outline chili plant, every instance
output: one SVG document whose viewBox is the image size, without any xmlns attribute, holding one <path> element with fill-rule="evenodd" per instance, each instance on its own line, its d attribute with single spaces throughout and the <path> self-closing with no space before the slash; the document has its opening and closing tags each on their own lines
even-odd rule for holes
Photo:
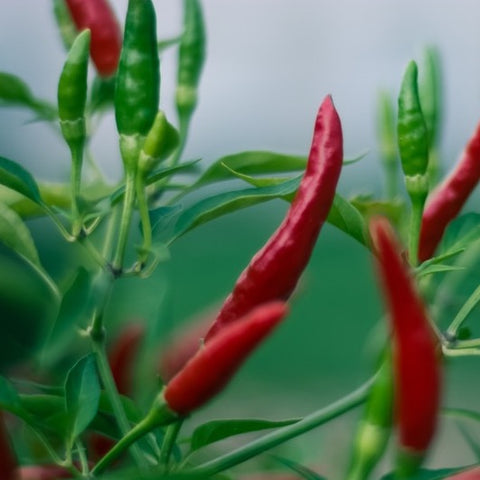
<svg viewBox="0 0 480 480">
<path fill-rule="evenodd" d="M 11 72 L 0 72 L 0 107 L 23 108 L 54 129 L 70 163 L 70 180 L 56 185 L 38 180 L 15 158 L 0 157 L 0 254 L 3 270 L 13 272 L 8 280 L 1 279 L 2 334 L 0 338 L 0 473 L 2 479 L 108 478 L 125 479 L 276 478 L 272 471 L 261 471 L 261 461 L 239 469 L 247 460 L 262 458 L 269 450 L 360 407 L 363 411 L 352 429 L 352 445 L 339 446 L 350 458 L 344 470 L 345 478 L 356 480 L 384 474 L 386 478 L 473 478 L 479 467 L 478 443 L 463 426 L 461 433 L 478 458 L 466 466 L 424 465 L 444 434 L 436 427 L 443 415 L 474 423 L 480 421 L 480 412 L 445 406 L 443 399 L 445 357 L 480 355 L 480 339 L 468 316 L 480 301 L 480 287 L 471 285 L 471 267 L 479 256 L 480 215 L 460 212 L 480 177 L 478 126 L 450 176 L 439 180 L 441 99 L 440 58 L 435 50 L 427 49 L 424 63 L 410 62 L 398 87 L 398 110 L 388 94 L 381 94 L 378 120 L 380 162 L 384 167 L 386 189 L 376 196 L 344 198 L 336 191 L 341 172 L 350 162 L 344 160 L 342 122 L 332 96 L 322 91 L 310 146 L 300 157 L 268 151 L 243 151 L 207 163 L 187 159 L 184 154 L 198 102 L 206 53 L 206 28 L 200 0 L 183 0 L 183 24 L 176 38 L 157 39 L 156 10 L 151 0 L 129 0 L 125 21 L 118 19 L 107 0 L 52 0 L 52 8 L 65 49 L 64 66 L 59 74 L 57 102 L 40 99 L 23 80 Z M 296 300 L 295 292 L 326 221 L 369 251 L 385 301 L 384 330 L 376 366 L 361 387 L 301 418 L 215 419 L 207 422 L 196 414 L 214 398 L 221 404 L 222 393 L 251 354 L 288 322 L 302 324 L 289 310 Z M 120 281 L 141 282 L 167 263 L 174 243 L 192 230 L 219 217 L 274 198 L 290 203 L 284 219 L 231 285 L 231 292 L 222 303 L 176 334 L 161 337 L 155 320 L 136 319 L 118 327 L 112 308 Z M 114 114 L 123 177 L 116 183 L 100 174 L 91 147 L 100 120 L 109 112 Z M 78 253 L 55 275 L 44 266 L 30 220 L 39 217 Z M 160 89 L 161 58 L 166 48 L 175 50 L 179 59 L 172 118 L 158 106 L 167 104 Z M 294 478 L 321 479 L 327 472 L 316 465 L 305 465 L 284 456 L 271 460 Z M 213 444 L 247 432 L 257 437 L 230 448 L 207 449 Z M 163 293 L 152 300 L 161 304 Z M 186 420 L 195 427 L 185 429 Z"/>
</svg>

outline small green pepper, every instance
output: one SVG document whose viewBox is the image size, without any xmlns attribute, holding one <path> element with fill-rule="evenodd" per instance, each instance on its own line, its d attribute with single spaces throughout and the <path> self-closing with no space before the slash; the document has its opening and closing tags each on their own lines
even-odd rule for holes
<svg viewBox="0 0 480 480">
<path fill-rule="evenodd" d="M 196 106 L 197 102 L 197 89 L 205 58 L 205 30 L 202 11 L 199 0 L 184 0 L 184 31 L 181 39 L 179 51 L 177 84 L 176 97 L 176 105 L 180 118 L 185 117 L 189 118 Z"/>
<path fill-rule="evenodd" d="M 384 453 L 386 449 L 391 430 L 393 418 L 393 378 L 390 352 L 386 352 L 384 356 L 383 362 L 379 370 L 374 384 L 368 398 L 365 408 L 363 417 L 358 427 L 354 441 L 351 463 L 347 477 L 347 480 L 366 480 Z"/>
<path fill-rule="evenodd" d="M 69 52 L 60 77 L 58 87 L 58 108 L 61 128 L 64 138 L 70 147 L 75 146 L 79 143 L 83 143 L 85 139 L 85 109 L 87 94 L 87 79 L 89 55 L 90 35 L 90 30 L 85 30 L 77 36 Z"/>
<path fill-rule="evenodd" d="M 177 146 L 179 141 L 179 136 L 177 131 L 167 120 L 164 112 L 159 111 L 151 128 L 145 140 L 139 159 L 139 170 L 144 174 L 150 172 L 161 161 L 167 158 L 174 150 Z"/>
<path fill-rule="evenodd" d="M 129 0 L 125 29 L 123 45 L 120 58 L 115 89 L 115 113 L 117 128 L 120 135 L 120 145 L 123 159 L 126 169 L 135 169 L 143 137 L 147 135 L 153 123 L 158 110 L 160 77 L 158 53 L 156 35 L 156 20 L 155 11 L 151 0 Z"/>
</svg>

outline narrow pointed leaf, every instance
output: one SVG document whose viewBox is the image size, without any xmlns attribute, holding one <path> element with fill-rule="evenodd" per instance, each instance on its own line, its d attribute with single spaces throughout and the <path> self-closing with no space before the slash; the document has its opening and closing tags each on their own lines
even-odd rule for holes
<svg viewBox="0 0 480 480">
<path fill-rule="evenodd" d="M 29 172 L 19 164 L 3 157 L 0 157 L 0 184 L 18 192 L 38 204 L 42 203 L 39 189 L 37 183 Z"/>
</svg>

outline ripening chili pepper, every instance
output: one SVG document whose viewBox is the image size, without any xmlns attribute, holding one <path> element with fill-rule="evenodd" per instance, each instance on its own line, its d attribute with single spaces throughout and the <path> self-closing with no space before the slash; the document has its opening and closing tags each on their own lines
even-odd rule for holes
<svg viewBox="0 0 480 480">
<path fill-rule="evenodd" d="M 86 136 L 85 119 L 85 109 L 87 94 L 88 54 L 90 39 L 90 32 L 87 30 L 78 35 L 73 44 L 69 52 L 60 77 L 58 87 L 58 107 L 60 123 L 63 135 L 67 143 L 73 150 L 83 145 Z"/>
<path fill-rule="evenodd" d="M 114 74 L 117 68 L 122 44 L 122 36 L 120 27 L 113 11 L 107 0 L 65 0 L 73 20 L 78 30 L 90 29 L 92 38 L 90 48 L 90 55 L 100 76 L 106 77 Z"/>
<path fill-rule="evenodd" d="M 420 261 L 424 261 L 432 257 L 440 241 L 447 226 L 457 215 L 480 180 L 480 122 L 473 135 L 470 139 L 455 168 L 435 190 L 430 195 L 423 213 L 418 256 Z"/>
<path fill-rule="evenodd" d="M 139 138 L 147 135 L 153 123 L 158 110 L 160 77 L 159 68 L 159 60 L 156 36 L 156 21 L 155 10 L 151 0 L 129 0 L 125 27 L 124 38 L 117 75 L 115 90 L 115 116 L 118 131 L 121 135 L 120 144 L 125 165 L 127 169 L 135 168 L 139 152 Z"/>
<path fill-rule="evenodd" d="M 320 107 L 317 115 L 311 148 L 305 173 L 293 202 L 282 223 L 260 251 L 255 255 L 248 266 L 239 277 L 232 292 L 226 300 L 206 337 L 207 342 L 226 325 L 244 315 L 253 308 L 263 303 L 274 300 L 285 300 L 291 295 L 302 272 L 308 263 L 319 233 L 331 207 L 343 160 L 341 123 L 330 96 L 327 96 Z"/>
<path fill-rule="evenodd" d="M 179 139 L 178 132 L 168 121 L 163 111 L 159 111 L 151 128 L 145 139 L 142 149 L 140 153 L 138 167 L 141 173 L 144 175 L 152 171 L 159 163 L 170 155 L 178 145 Z"/>
<path fill-rule="evenodd" d="M 222 389 L 253 350 L 271 331 L 282 319 L 287 313 L 287 305 L 282 302 L 272 302 L 257 307 L 244 317 L 225 328 L 213 339 L 199 350 L 173 379 L 166 386 L 163 395 L 169 409 L 180 415 L 185 415 L 202 406 Z"/>
<path fill-rule="evenodd" d="M 415 62 L 411 61 L 408 66 L 404 75 L 398 100 L 398 121 L 397 128 L 398 142 L 402 167 L 407 178 L 425 174 L 428 166 L 428 135 L 427 128 L 421 107 L 418 90 L 418 70 Z"/>
<path fill-rule="evenodd" d="M 3 480 L 16 480 L 17 478 L 16 472 L 17 464 L 17 460 L 9 440 L 3 416 L 0 411 L 0 475 Z"/>
<path fill-rule="evenodd" d="M 201 5 L 199 0 L 184 0 L 183 4 L 184 8 L 184 30 L 181 38 L 179 50 L 177 83 L 176 98 L 176 104 L 180 119 L 184 119 L 190 117 L 197 104 L 197 90 L 205 58 L 205 47 L 206 43 L 205 30 Z"/>
<path fill-rule="evenodd" d="M 194 319 L 190 322 L 174 333 L 172 337 L 161 352 L 158 369 L 163 382 L 167 382 L 177 374 L 197 351 L 201 344 L 201 339 L 204 338 L 215 317 L 213 311 Z"/>
<path fill-rule="evenodd" d="M 375 382 L 370 393 L 364 410 L 364 414 L 358 426 L 354 441 L 350 467 L 346 480 L 366 480 L 385 452 L 391 432 L 393 405 L 393 381 L 391 359 L 391 355 L 388 350 L 384 355 L 384 359 L 377 374 Z"/>
<path fill-rule="evenodd" d="M 371 220 L 370 231 L 377 255 L 378 272 L 388 311 L 391 325 L 393 348 L 394 394 L 394 405 L 395 419 L 399 432 L 399 452 L 397 464 L 398 473 L 402 476 L 408 476 L 418 468 L 433 438 L 439 413 L 441 382 L 441 365 L 439 357 L 439 343 L 429 322 L 424 305 L 416 290 L 410 273 L 402 257 L 392 229 L 388 221 L 382 217 Z"/>
<path fill-rule="evenodd" d="M 429 156 L 429 143 L 428 132 L 420 102 L 418 88 L 418 72 L 416 63 L 412 61 L 408 66 L 404 75 L 398 100 L 398 114 L 397 133 L 398 143 L 402 167 L 405 175 L 405 185 L 410 198 L 412 207 L 410 219 L 409 256 L 411 264 L 416 266 L 418 258 L 418 248 L 422 214 L 429 187 L 429 180 L 427 172 Z"/>
<path fill-rule="evenodd" d="M 119 335 L 114 341 L 108 351 L 108 361 L 119 393 L 125 395 L 130 395 L 133 389 L 134 371 L 135 361 L 138 355 L 143 340 L 145 336 L 145 329 L 143 325 L 139 323 L 130 323 L 121 331 Z"/>
</svg>

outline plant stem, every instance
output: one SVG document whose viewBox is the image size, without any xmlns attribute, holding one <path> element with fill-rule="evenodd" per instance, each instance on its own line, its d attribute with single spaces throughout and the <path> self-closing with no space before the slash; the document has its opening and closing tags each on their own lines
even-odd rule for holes
<svg viewBox="0 0 480 480">
<path fill-rule="evenodd" d="M 367 397 L 375 378 L 373 377 L 356 390 L 339 400 L 326 407 L 315 412 L 294 424 L 281 428 L 229 453 L 203 464 L 202 464 L 190 471 L 206 477 L 212 476 L 245 461 L 282 443 L 321 425 L 341 415 L 363 403 Z"/>
<path fill-rule="evenodd" d="M 415 268 L 418 264 L 418 252 L 420 233 L 424 205 L 424 201 L 419 201 L 421 200 L 417 199 L 412 201 L 412 205 L 410 221 L 409 238 L 409 256 L 410 264 Z"/>
<path fill-rule="evenodd" d="M 136 174 L 135 171 L 129 170 L 126 174 L 126 183 L 125 192 L 122 215 L 120 220 L 119 239 L 117 245 L 117 249 L 113 261 L 113 267 L 115 272 L 121 272 L 123 264 L 127 242 L 134 205 L 135 199 L 135 178 Z"/>
<path fill-rule="evenodd" d="M 455 317 L 451 324 L 448 328 L 446 333 L 448 337 L 455 337 L 458 330 L 466 319 L 470 313 L 480 301 L 480 286 L 478 286 L 462 307 Z"/>
<path fill-rule="evenodd" d="M 71 189 L 72 203 L 71 207 L 72 213 L 72 235 L 77 238 L 82 229 L 82 219 L 80 218 L 80 214 L 78 206 L 78 198 L 80 193 L 81 181 L 81 174 L 83 158 L 83 141 L 71 148 L 72 163 L 71 176 Z"/>
<path fill-rule="evenodd" d="M 142 265 L 146 262 L 152 243 L 152 233 L 147 200 L 144 178 L 139 171 L 136 176 L 135 184 L 135 188 L 137 199 L 137 203 L 142 227 L 143 241 L 139 257 L 139 260 Z"/>
<path fill-rule="evenodd" d="M 166 430 L 161 449 L 160 462 L 164 472 L 168 471 L 169 462 L 174 445 L 183 423 L 183 419 L 179 419 L 178 421 L 169 425 Z"/>
</svg>

